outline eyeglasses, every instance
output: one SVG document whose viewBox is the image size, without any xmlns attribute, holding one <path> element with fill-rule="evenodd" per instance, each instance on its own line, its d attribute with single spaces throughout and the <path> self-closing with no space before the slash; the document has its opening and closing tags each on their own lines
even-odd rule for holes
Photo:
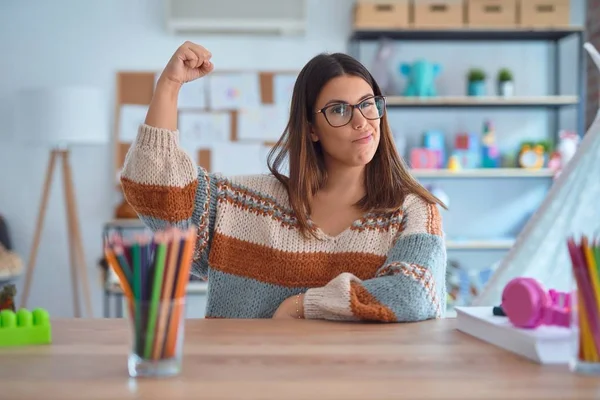
<svg viewBox="0 0 600 400">
<path fill-rule="evenodd" d="M 329 124 L 333 127 L 340 127 L 346 125 L 351 122 L 354 114 L 354 109 L 357 108 L 364 117 L 369 120 L 373 120 L 381 118 L 385 114 L 386 106 L 386 98 L 383 96 L 375 96 L 366 99 L 357 104 L 353 105 L 345 103 L 340 103 L 330 104 L 314 113 L 322 113 Z"/>
</svg>

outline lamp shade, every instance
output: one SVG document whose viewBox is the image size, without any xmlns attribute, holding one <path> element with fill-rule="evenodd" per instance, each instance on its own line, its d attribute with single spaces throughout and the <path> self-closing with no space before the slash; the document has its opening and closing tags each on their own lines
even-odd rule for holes
<svg viewBox="0 0 600 400">
<path fill-rule="evenodd" d="M 15 137 L 17 141 L 31 145 L 54 146 L 81 144 L 101 144 L 109 142 L 109 126 L 106 97 L 103 91 L 95 87 L 79 86 L 72 87 L 44 88 L 30 88 L 21 90 L 17 95 L 15 113 Z"/>
</svg>

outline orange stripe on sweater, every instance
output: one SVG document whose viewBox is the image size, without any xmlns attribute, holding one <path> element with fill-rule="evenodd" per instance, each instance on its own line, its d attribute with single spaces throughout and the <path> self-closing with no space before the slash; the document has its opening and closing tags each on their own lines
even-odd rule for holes
<svg viewBox="0 0 600 400">
<path fill-rule="evenodd" d="M 137 213 L 147 216 L 162 219 L 170 222 L 174 222 L 184 220 L 191 218 L 194 208 L 195 196 L 198 183 L 196 180 L 182 188 L 165 186 L 142 184 L 133 181 L 123 177 L 121 180 L 124 195 L 128 203 L 134 208 Z"/>
<path fill-rule="evenodd" d="M 352 311 L 355 316 L 363 320 L 387 322 L 395 322 L 397 318 L 394 312 L 382 304 L 358 282 L 353 281 L 351 282 L 350 297 L 350 306 Z"/>
<path fill-rule="evenodd" d="M 428 214 L 427 217 L 427 233 L 439 236 L 443 235 L 442 234 L 442 226 L 441 217 L 437 205 L 433 203 L 429 203 L 427 207 Z"/>
<path fill-rule="evenodd" d="M 349 252 L 327 253 L 323 252 L 301 253 L 278 250 L 263 245 L 259 245 L 229 237 L 216 231 L 212 244 L 209 259 L 209 263 L 212 268 L 223 272 L 285 287 L 322 287 L 343 272 L 350 272 L 362 280 L 373 277 L 376 272 L 385 260 L 385 256 L 381 256 L 365 253 Z"/>
</svg>

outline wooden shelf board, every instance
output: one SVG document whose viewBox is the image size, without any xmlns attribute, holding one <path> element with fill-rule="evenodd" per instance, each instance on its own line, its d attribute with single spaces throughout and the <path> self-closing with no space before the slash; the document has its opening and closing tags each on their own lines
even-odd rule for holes
<svg viewBox="0 0 600 400">
<path fill-rule="evenodd" d="M 532 96 L 520 97 L 482 96 L 478 97 L 474 96 L 447 96 L 425 97 L 387 96 L 387 106 L 390 107 L 558 107 L 578 104 L 579 100 L 578 96 L 570 96 Z"/>
<path fill-rule="evenodd" d="M 531 170 L 519 168 L 479 168 L 475 169 L 465 169 L 457 171 L 453 171 L 446 169 L 410 169 L 412 175 L 418 178 L 549 178 L 553 177 L 554 173 L 551 169 L 544 168 L 537 170 Z"/>
<path fill-rule="evenodd" d="M 586 30 L 581 26 L 570 26 L 562 28 L 537 29 L 535 28 L 498 28 L 480 29 L 476 28 L 436 29 L 418 29 L 414 28 L 410 29 L 389 30 L 383 29 L 361 29 L 353 31 L 349 39 L 359 41 L 378 40 L 383 37 L 395 39 L 426 41 L 430 40 L 441 41 L 521 41 L 525 40 L 546 41 L 556 41 L 575 34 L 581 34 Z"/>
<path fill-rule="evenodd" d="M 489 240 L 446 240 L 446 246 L 448 250 L 503 250 L 510 249 L 514 243 L 514 239 L 493 239 Z"/>
</svg>

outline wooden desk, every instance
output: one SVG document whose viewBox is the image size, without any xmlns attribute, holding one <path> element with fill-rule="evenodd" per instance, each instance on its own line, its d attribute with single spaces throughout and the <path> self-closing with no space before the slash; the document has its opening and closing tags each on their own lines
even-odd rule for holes
<svg viewBox="0 0 600 400">
<path fill-rule="evenodd" d="M 53 320 L 53 345 L 5 349 L 0 348 L 0 398 L 5 399 L 170 399 L 345 399 L 373 400 L 378 399 L 587 399 L 600 396 L 600 378 L 576 376 L 565 366 L 539 366 L 454 330 L 455 319 L 393 325 L 340 323 L 300 320 L 187 320 L 183 374 L 178 377 L 160 380 L 135 380 L 128 377 L 126 364 L 128 348 L 129 328 L 125 319 L 101 319 L 97 320 Z"/>
</svg>

